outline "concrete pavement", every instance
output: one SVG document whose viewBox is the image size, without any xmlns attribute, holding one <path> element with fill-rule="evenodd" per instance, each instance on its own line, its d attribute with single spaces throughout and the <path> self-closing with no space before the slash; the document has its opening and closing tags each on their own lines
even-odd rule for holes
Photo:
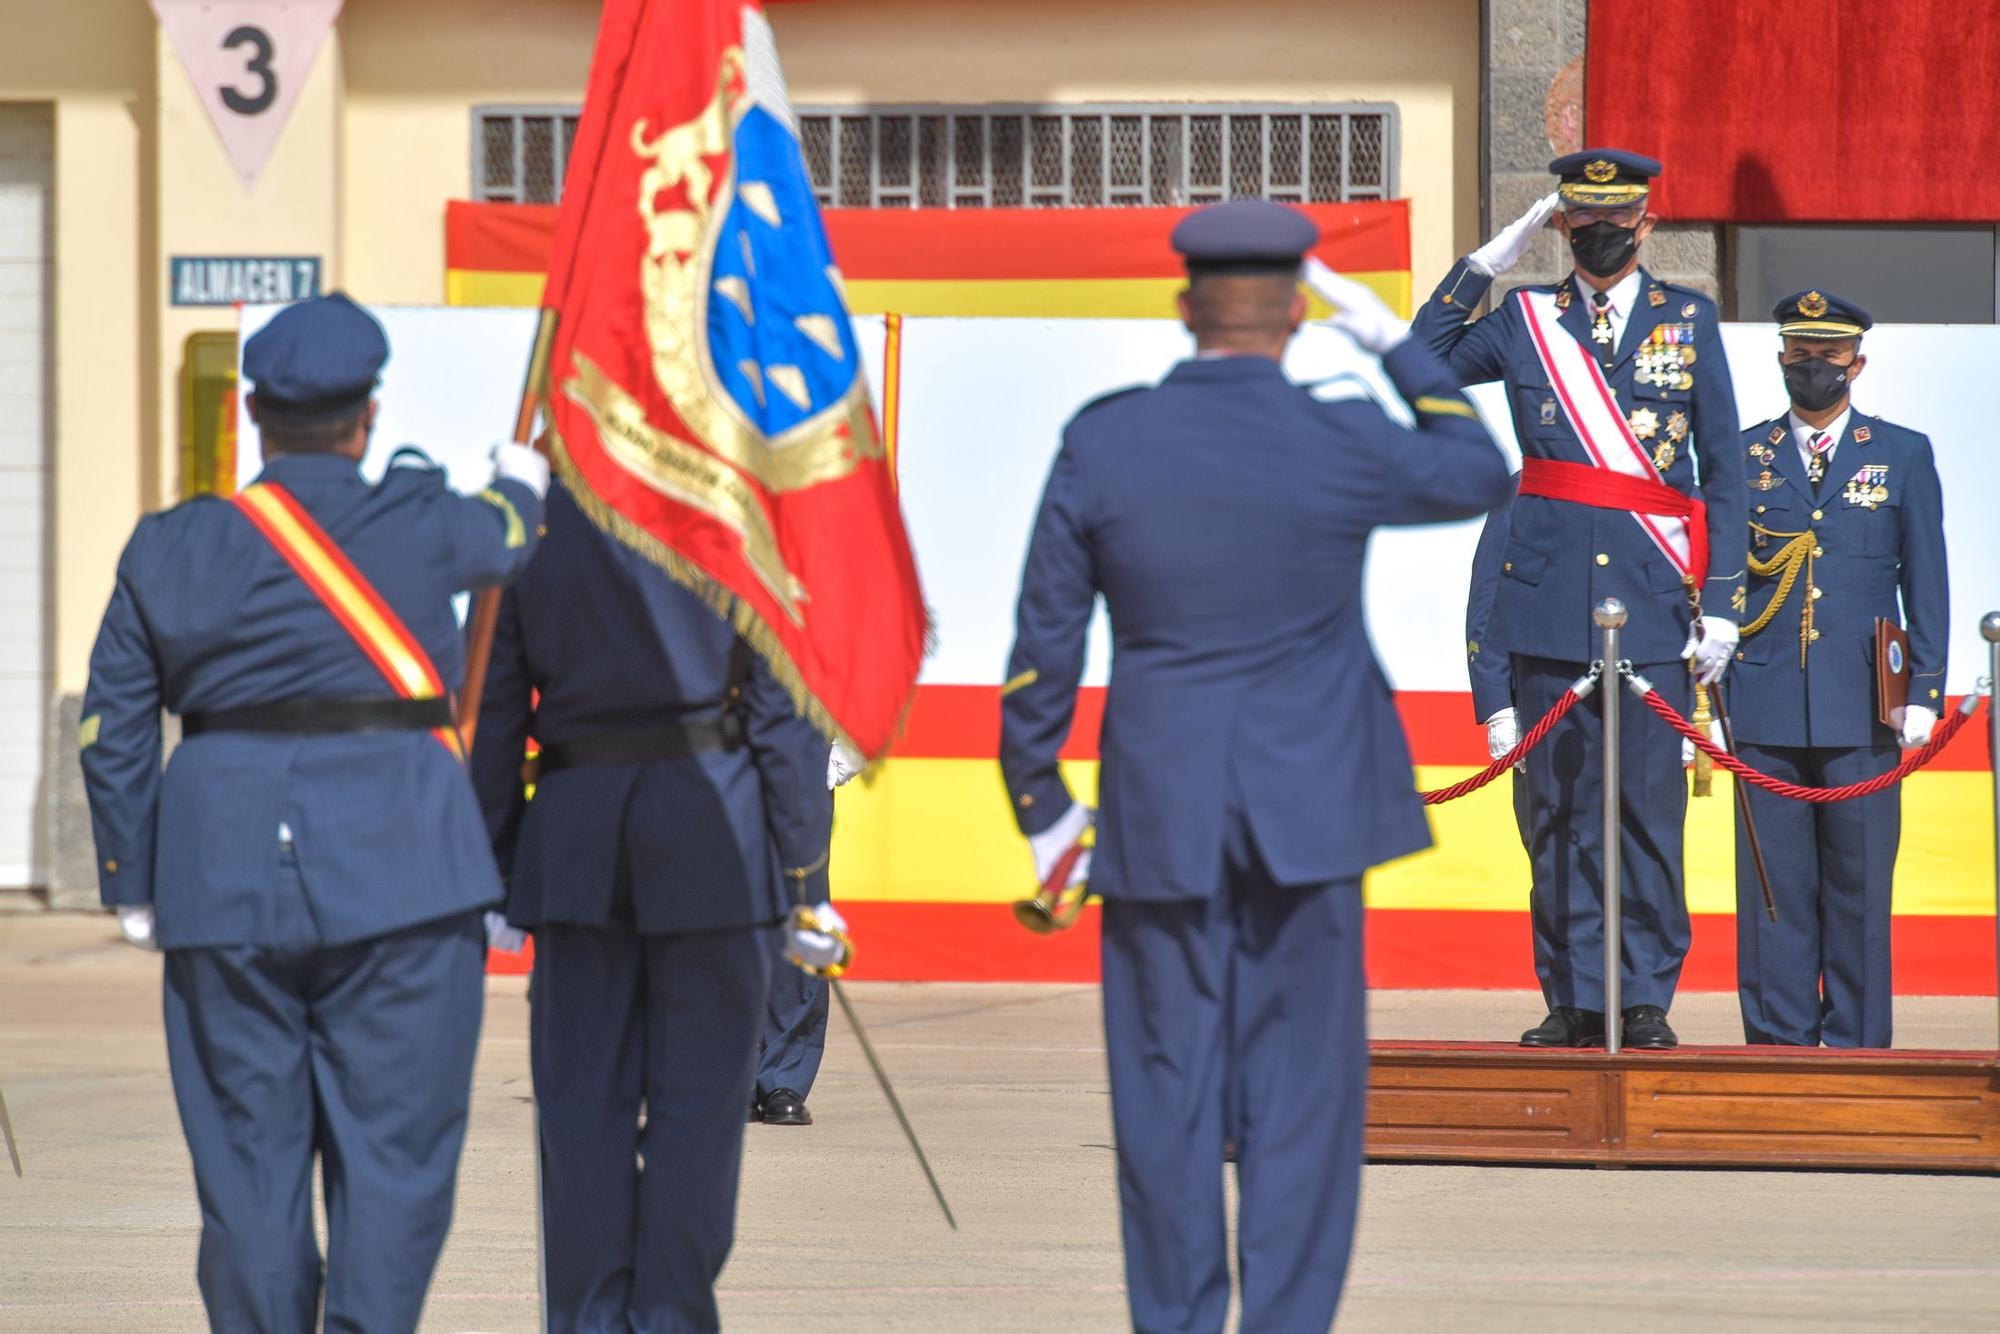
<svg viewBox="0 0 2000 1334">
<path fill-rule="evenodd" d="M 947 1232 L 838 1014 L 809 1130 L 750 1127 L 738 1244 L 722 1283 L 725 1326 L 733 1330 L 1092 1331 L 1124 1328 L 1110 1126 L 1094 988 L 857 984 L 850 991 L 949 1191 L 962 1231 Z M 1342 1331 L 1990 1330 L 2000 1324 L 2000 1180 L 1937 1176 L 1403 1167 L 1370 1167 L 1357 1252 Z M 199 1218 L 168 1084 L 158 1010 L 159 961 L 120 945 L 106 917 L 0 916 L 0 1076 L 25 1157 L 25 1179 L 0 1173 L 0 1332 L 191 1331 L 205 1328 L 192 1277 Z M 455 1225 L 423 1327 L 447 1333 L 536 1329 L 532 1138 L 523 986 L 518 979 L 493 979 Z M 1540 1015 L 1529 993 L 1375 993 L 1372 1018 L 1378 1036 L 1507 1037 Z M 1992 1000 L 1909 1000 L 1898 1006 L 1898 1036 L 1907 1046 L 1992 1046 Z M 1732 996 L 1688 996 L 1674 1015 L 1693 1041 L 1737 1041 Z"/>
</svg>

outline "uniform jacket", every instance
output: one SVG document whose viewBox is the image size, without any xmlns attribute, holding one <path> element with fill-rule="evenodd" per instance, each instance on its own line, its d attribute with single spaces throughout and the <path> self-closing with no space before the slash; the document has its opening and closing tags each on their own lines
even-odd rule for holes
<svg viewBox="0 0 2000 1334">
<path fill-rule="evenodd" d="M 1516 498 L 1512 496 L 1488 516 L 1475 551 L 1467 602 L 1466 633 L 1469 677 L 1475 721 L 1483 724 L 1497 712 L 1514 706 L 1509 654 L 1493 644 L 1491 635 L 1493 605 L 1509 531 L 1509 514 Z M 1528 726 L 1539 720 L 1523 720 Z"/>
<path fill-rule="evenodd" d="M 1056 758 L 1071 723 L 1094 597 L 1106 598 L 1113 637 L 1113 667 L 1101 737 L 1100 814 L 1091 888 L 1108 899 L 1208 898 L 1222 885 L 1226 838 L 1241 819 L 1278 884 L 1310 884 L 1348 877 L 1430 843 L 1390 690 L 1366 637 L 1361 596 L 1366 540 L 1376 526 L 1456 520 L 1483 512 L 1506 494 L 1506 464 L 1437 359 L 1412 338 L 1385 357 L 1385 368 L 1417 413 L 1414 429 L 1396 425 L 1371 401 L 1321 403 L 1287 380 L 1276 362 L 1253 356 L 1182 362 L 1157 386 L 1100 399 L 1070 421 L 1047 483 L 1026 563 L 1004 704 L 1000 763 L 1023 831 L 1045 829 L 1071 804 Z"/>
<path fill-rule="evenodd" d="M 157 940 L 166 948 L 270 943 L 282 915 L 303 909 L 277 900 L 280 858 L 295 857 L 321 940 L 330 945 L 363 939 L 497 901 L 501 892 L 472 791 L 458 759 L 431 734 L 417 731 L 314 736 L 211 732 L 183 740 L 162 773 L 160 711 L 205 712 L 298 698 L 391 697 L 395 693 L 354 640 L 250 521 L 228 501 L 204 496 L 141 520 L 119 561 L 117 582 L 94 649 L 83 707 L 83 761 L 106 905 L 155 904 Z M 335 542 L 422 644 L 449 689 L 463 678 L 463 650 L 452 604 L 454 593 L 513 579 L 532 554 L 542 506 L 529 488 L 505 479 L 477 497 L 454 494 L 435 468 L 392 467 L 379 485 L 368 485 L 353 462 L 333 455 L 273 456 L 259 478 L 285 487 Z"/>
<path fill-rule="evenodd" d="M 1606 596 L 1622 599 L 1631 613 L 1623 633 L 1625 654 L 1639 663 L 1677 660 L 1688 634 L 1689 610 L 1680 575 L 1630 515 L 1617 511 L 1531 496 L 1512 505 L 1486 641 L 1501 650 L 1584 663 L 1598 656 L 1599 635 L 1591 611 Z M 1744 493 L 1734 453 L 1739 423 L 1713 302 L 1692 289 L 1655 280 L 1641 269 L 1639 294 L 1616 350 L 1598 361 L 1622 411 L 1652 431 L 1639 444 L 1657 452 L 1675 430 L 1684 429 L 1661 480 L 1685 494 L 1696 494 L 1700 462 L 1700 493 L 1707 503 L 1711 553 L 1703 594 L 1705 612 L 1727 617 L 1730 596 L 1743 579 L 1746 549 L 1737 535 L 1744 515 Z M 1523 455 L 1576 463 L 1591 462 L 1558 405 L 1517 301 L 1511 296 L 1491 312 L 1468 323 L 1464 315 L 1484 297 L 1492 282 L 1460 261 L 1415 316 L 1412 333 L 1445 359 L 1460 385 L 1503 379 Z M 1692 340 L 1691 389 L 1639 383 L 1637 355 L 1658 328 L 1676 328 Z M 1525 290 L 1554 293 L 1569 285 L 1573 297 L 1559 322 L 1590 349 L 1588 298 L 1568 280 Z"/>
<path fill-rule="evenodd" d="M 1726 683 L 1733 727 L 1740 740 L 1765 745 L 1853 747 L 1893 743 L 1893 734 L 1876 720 L 1874 623 L 1878 616 L 1907 625 L 1911 676 L 1909 701 L 1942 712 L 1948 638 L 1948 586 L 1940 483 L 1927 436 L 1853 411 L 1816 499 L 1785 417 L 1748 429 L 1741 438 L 1743 472 L 1750 489 L 1751 556 L 1768 563 L 1794 535 L 1810 532 L 1820 554 L 1811 557 L 1811 597 L 1802 568 L 1791 593 L 1769 624 L 1742 642 Z M 1746 626 L 1763 613 L 1781 582 L 1775 572 L 1748 576 L 1741 619 Z M 1810 607 L 1810 635 L 1801 653 L 1802 619 Z"/>
<path fill-rule="evenodd" d="M 778 920 L 796 899 L 823 902 L 833 803 L 826 787 L 828 743 L 796 710 L 786 691 L 705 602 L 593 525 L 560 483 L 550 492 L 547 531 L 539 557 L 504 598 L 471 767 L 503 874 L 509 876 L 508 917 L 529 930 L 545 922 L 602 926 L 619 920 L 613 898 L 629 890 L 633 923 L 641 932 L 664 933 L 741 927 Z M 741 663 L 746 747 L 635 764 L 565 768 L 545 775 L 527 801 L 520 776 L 526 739 L 558 743 L 632 726 L 719 715 L 731 680 L 732 659 Z"/>
</svg>

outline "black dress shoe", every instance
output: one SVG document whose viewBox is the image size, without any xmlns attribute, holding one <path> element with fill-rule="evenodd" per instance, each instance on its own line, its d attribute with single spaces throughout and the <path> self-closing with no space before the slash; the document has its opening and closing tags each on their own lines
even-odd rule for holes
<svg viewBox="0 0 2000 1334">
<path fill-rule="evenodd" d="M 1668 1050 L 1678 1046 L 1678 1038 L 1668 1023 L 1665 1011 L 1659 1006 L 1644 1005 L 1627 1008 L 1623 1012 L 1623 1047 L 1637 1050 Z"/>
<path fill-rule="evenodd" d="M 1604 1017 L 1601 1013 L 1560 1006 L 1552 1007 L 1544 1022 L 1522 1034 L 1519 1044 L 1530 1047 L 1561 1048 L 1582 1048 L 1603 1046 L 1605 1033 Z"/>
<path fill-rule="evenodd" d="M 801 1096 L 792 1090 L 780 1088 L 772 1092 L 763 1099 L 761 1119 L 765 1125 L 792 1126 L 808 1126 L 813 1124 L 813 1118 Z"/>
</svg>

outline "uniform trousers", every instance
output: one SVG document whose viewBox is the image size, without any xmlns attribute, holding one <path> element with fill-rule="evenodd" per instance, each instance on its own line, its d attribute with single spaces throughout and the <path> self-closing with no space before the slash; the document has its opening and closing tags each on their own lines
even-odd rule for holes
<svg viewBox="0 0 2000 1334">
<path fill-rule="evenodd" d="M 1737 823 L 1737 917 L 1739 996 L 1747 1043 L 1884 1048 L 1892 1041 L 1891 891 L 1900 832 L 1900 790 L 1896 788 L 1855 800 L 1815 805 L 1750 788 L 1749 796 L 1779 918 L 1774 924 L 1767 915 L 1740 814 Z M 1900 749 L 1893 744 L 1846 748 L 1745 745 L 1740 756 L 1755 768 L 1776 778 L 1807 786 L 1841 786 L 1875 777 L 1899 763 Z"/>
<path fill-rule="evenodd" d="M 759 1101 L 778 1089 L 788 1089 L 804 1099 L 810 1094 L 822 1061 L 829 1017 L 830 993 L 826 979 L 810 974 L 787 961 L 780 952 L 775 962 L 767 1003 L 755 1092 Z"/>
<path fill-rule="evenodd" d="M 485 944 L 479 913 L 463 913 L 358 943 L 320 945 L 294 864 L 283 872 L 285 902 L 275 919 L 290 926 L 277 944 L 168 950 L 164 968 L 165 1030 L 174 1091 L 193 1163 L 203 1219 L 197 1277 L 213 1331 L 302 1334 L 315 1328 L 322 1294 L 322 1261 L 313 1227 L 313 1167 L 317 1156 L 324 1189 L 329 1244 L 324 1264 L 324 1329 L 331 1334 L 407 1334 L 417 1326 L 430 1278 L 449 1226 L 484 997 Z"/>
<path fill-rule="evenodd" d="M 1606 691 L 1620 691 L 1620 796 L 1621 814 L 1622 1007 L 1671 1006 L 1691 935 L 1683 883 L 1683 832 L 1688 792 L 1679 736 L 1646 708 L 1621 680 L 1606 679 L 1529 755 L 1517 802 L 1532 865 L 1531 917 L 1536 970 L 1547 1004 L 1600 1012 L 1605 1009 L 1602 707 Z M 1543 716 L 1586 669 L 1583 664 L 1513 655 L 1513 689 L 1524 732 Z M 1692 686 L 1684 662 L 1638 668 L 1684 716 L 1691 707 Z"/>
<path fill-rule="evenodd" d="M 625 925 L 585 926 L 548 923 L 537 929 L 531 1020 L 531 1057 L 540 1133 L 546 1329 L 552 1334 L 664 1334 L 720 1328 L 713 1286 L 733 1243 L 743 1137 L 774 953 L 773 932 L 765 927 L 644 935 Z"/>
<path fill-rule="evenodd" d="M 1334 1318 L 1351 1250 L 1360 1182 L 1367 1068 L 1361 898 L 1358 880 L 1295 888 L 1274 885 L 1252 851 L 1240 846 L 1230 857 L 1225 883 L 1211 900 L 1107 900 L 1103 912 L 1103 994 L 1129 1304 L 1134 1328 L 1146 1334 L 1221 1331 L 1230 1300 L 1223 1173 L 1224 1138 L 1234 1138 L 1238 1165 L 1241 1328 L 1274 1334 L 1323 1334 Z"/>
</svg>

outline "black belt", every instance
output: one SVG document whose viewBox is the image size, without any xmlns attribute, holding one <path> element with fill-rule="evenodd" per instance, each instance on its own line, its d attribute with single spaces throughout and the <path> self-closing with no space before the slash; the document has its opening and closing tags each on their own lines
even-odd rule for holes
<svg viewBox="0 0 2000 1334">
<path fill-rule="evenodd" d="M 703 753 L 734 750 L 745 744 L 742 722 L 733 711 L 715 716 L 636 726 L 543 745 L 539 757 L 539 773 L 544 775 L 567 768 L 636 764 Z"/>
<path fill-rule="evenodd" d="M 427 731 L 454 726 L 451 705 L 445 697 L 421 699 L 378 698 L 289 699 L 227 710 L 187 713 L 181 718 L 184 737 L 222 731 L 311 735 L 387 731 Z"/>
</svg>

